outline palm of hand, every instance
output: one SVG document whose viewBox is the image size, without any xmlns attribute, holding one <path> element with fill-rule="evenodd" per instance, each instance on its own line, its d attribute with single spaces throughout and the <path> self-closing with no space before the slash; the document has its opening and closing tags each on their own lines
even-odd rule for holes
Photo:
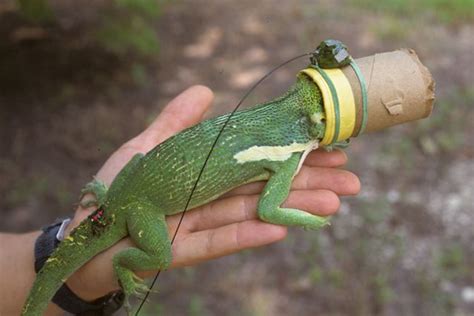
<svg viewBox="0 0 474 316">
<path fill-rule="evenodd" d="M 173 258 L 172 267 L 186 266 L 230 254 L 244 249 L 261 246 L 283 239 L 287 232 L 286 227 L 266 223 L 257 219 L 256 208 L 258 196 L 264 184 L 256 182 L 235 189 L 209 204 L 188 211 L 173 246 Z M 358 193 L 360 186 L 358 178 L 352 173 L 336 168 L 343 165 L 347 159 L 343 152 L 337 151 L 329 153 L 317 150 L 308 156 L 299 174 L 295 179 L 289 196 L 284 205 L 305 210 L 318 215 L 330 215 L 336 212 L 339 206 L 339 195 L 350 195 Z M 146 130 L 120 147 L 107 161 L 99 171 L 96 177 L 109 185 L 126 163 L 137 153 L 145 153 L 174 134 L 199 122 L 212 102 L 213 96 L 210 90 L 201 86 L 196 86 L 187 90 L 173 100 L 169 104 Z M 103 253 L 97 256 L 82 268 L 68 281 L 68 285 L 82 297 L 86 299 L 93 299 L 118 288 L 112 269 L 111 259 L 117 251 L 133 244 L 129 239 L 124 239 Z M 68 230 L 78 225 L 92 210 L 79 208 Z M 181 214 L 167 217 L 169 231 L 172 236 L 176 230 Z M 138 274 L 142 276 L 152 275 L 151 271 Z"/>
</svg>

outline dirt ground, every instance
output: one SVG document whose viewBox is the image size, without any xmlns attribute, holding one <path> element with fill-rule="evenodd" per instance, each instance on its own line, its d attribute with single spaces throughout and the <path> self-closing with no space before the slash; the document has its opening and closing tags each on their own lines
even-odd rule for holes
<svg viewBox="0 0 474 316">
<path fill-rule="evenodd" d="M 86 34 L 100 20 L 99 5 L 86 6 L 84 1 L 53 1 L 59 24 L 51 27 L 33 26 L 21 20 L 12 0 L 0 3 L 0 231 L 20 232 L 36 229 L 72 212 L 80 189 L 119 145 L 142 130 L 170 99 L 192 84 L 205 84 L 215 91 L 216 99 L 211 116 L 230 111 L 249 86 L 274 66 L 291 57 L 314 48 L 324 38 L 337 38 L 346 43 L 355 58 L 408 46 L 415 49 L 423 62 L 432 72 L 437 84 L 435 109 L 431 118 L 355 139 L 347 151 L 350 161 L 347 167 L 359 175 L 362 182 L 362 192 L 358 197 L 344 198 L 340 211 L 329 228 L 319 232 L 292 231 L 286 240 L 276 245 L 231 256 L 195 267 L 171 271 L 161 274 L 157 290 L 143 315 L 470 315 L 474 312 L 474 145 L 471 137 L 474 133 L 474 30 L 472 2 L 452 1 L 465 7 L 455 11 L 452 7 L 412 5 L 407 12 L 392 6 L 374 5 L 367 1 L 180 1 L 167 4 L 155 24 L 160 45 L 159 54 L 136 67 L 137 58 L 116 57 L 90 41 Z M 290 86 L 298 69 L 304 66 L 302 62 L 283 69 L 256 90 L 248 105 L 277 96 Z"/>
</svg>

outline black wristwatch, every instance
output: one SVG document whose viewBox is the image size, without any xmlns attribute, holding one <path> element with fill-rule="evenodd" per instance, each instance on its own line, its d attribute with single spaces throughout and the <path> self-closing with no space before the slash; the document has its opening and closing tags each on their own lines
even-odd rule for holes
<svg viewBox="0 0 474 316">
<path fill-rule="evenodd" d="M 74 315 L 83 316 L 105 316 L 112 315 L 121 308 L 124 302 L 124 293 L 120 291 L 113 292 L 92 302 L 86 302 L 73 293 L 66 284 L 63 284 L 52 299 L 53 302 L 65 311 Z M 40 270 L 54 250 L 64 238 L 64 231 L 71 219 L 65 219 L 43 228 L 43 232 L 38 238 L 35 243 L 35 263 L 34 265 L 36 273 Z"/>
</svg>

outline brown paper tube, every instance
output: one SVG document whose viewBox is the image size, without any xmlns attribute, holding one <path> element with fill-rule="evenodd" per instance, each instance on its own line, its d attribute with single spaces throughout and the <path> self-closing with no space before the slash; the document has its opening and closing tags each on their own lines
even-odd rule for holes
<svg viewBox="0 0 474 316">
<path fill-rule="evenodd" d="M 373 55 L 355 60 L 365 78 L 368 103 L 368 118 L 365 132 L 375 131 L 406 122 L 416 120 L 427 117 L 431 113 L 434 99 L 434 82 L 429 71 L 421 62 L 413 50 L 402 49 L 395 51 Z M 357 135 L 360 128 L 362 115 L 362 102 L 360 82 L 352 68 L 348 66 L 342 69 L 349 81 L 353 90 L 356 106 L 356 123 L 353 134 Z"/>
</svg>

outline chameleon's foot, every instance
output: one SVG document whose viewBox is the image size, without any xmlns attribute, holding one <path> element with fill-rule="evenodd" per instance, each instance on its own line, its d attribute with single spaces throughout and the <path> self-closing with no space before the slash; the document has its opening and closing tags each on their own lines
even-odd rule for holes
<svg viewBox="0 0 474 316">
<path fill-rule="evenodd" d="M 330 217 L 323 217 L 314 215 L 316 221 L 314 221 L 309 225 L 305 225 L 303 226 L 304 230 L 316 230 L 321 228 L 325 226 L 329 226 L 330 224 Z"/>
<path fill-rule="evenodd" d="M 108 190 L 106 184 L 99 180 L 95 179 L 87 184 L 81 191 L 80 202 L 80 206 L 84 208 L 88 208 L 94 206 L 96 207 L 102 205 L 105 199 L 106 194 L 107 190 Z M 91 193 L 93 197 L 83 200 L 84 195 Z"/>
<path fill-rule="evenodd" d="M 334 150 L 335 149 L 343 149 L 348 148 L 348 147 L 350 143 L 350 139 L 346 140 L 345 140 L 337 142 L 333 144 L 324 146 L 325 151 L 330 152 Z"/>
<path fill-rule="evenodd" d="M 131 295 L 135 295 L 145 294 L 150 291 L 149 287 L 144 283 L 143 279 L 139 278 L 136 274 L 129 270 L 123 269 L 120 276 L 120 284 L 127 300 Z"/>
<path fill-rule="evenodd" d="M 119 280 L 120 285 L 125 296 L 123 307 L 125 308 L 127 315 L 132 315 L 132 306 L 130 302 L 131 295 L 136 296 L 144 295 L 150 291 L 149 287 L 143 283 L 143 279 L 139 278 L 135 273 L 127 269 L 121 268 L 117 270 L 118 274 Z"/>
<path fill-rule="evenodd" d="M 141 201 L 140 204 L 131 204 L 128 206 L 131 211 L 127 216 L 127 226 L 130 237 L 139 248 L 131 247 L 125 249 L 116 254 L 113 258 L 113 263 L 116 275 L 127 300 L 132 295 L 147 294 L 150 290 L 143 282 L 143 280 L 136 276 L 133 271 L 165 270 L 172 262 L 171 245 L 169 238 L 165 216 L 156 211 L 155 206 Z"/>
</svg>

